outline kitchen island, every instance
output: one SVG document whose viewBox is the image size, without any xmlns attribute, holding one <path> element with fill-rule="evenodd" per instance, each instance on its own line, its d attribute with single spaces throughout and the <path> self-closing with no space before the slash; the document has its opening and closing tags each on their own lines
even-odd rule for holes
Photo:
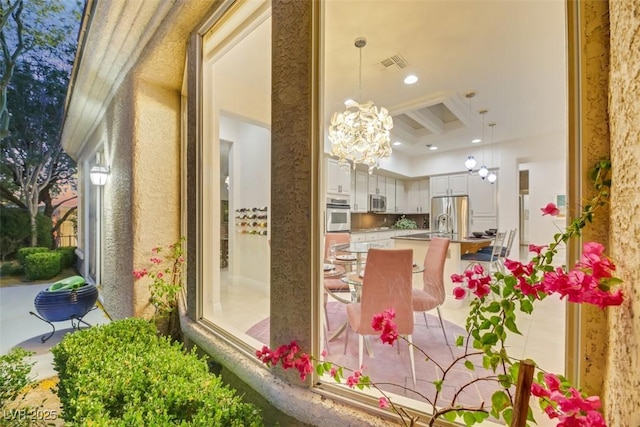
<svg viewBox="0 0 640 427">
<path fill-rule="evenodd" d="M 442 237 L 450 239 L 449 247 L 445 262 L 444 271 L 444 280 L 446 296 L 445 304 L 452 306 L 459 306 L 460 302 L 456 301 L 453 296 L 453 290 L 454 286 L 450 275 L 462 273 L 467 263 L 461 262 L 461 255 L 466 253 L 475 252 L 481 248 L 489 245 L 493 242 L 493 237 L 485 237 L 477 238 L 432 232 L 407 235 L 401 235 L 392 237 L 395 249 L 412 249 L 414 261 L 424 260 L 430 242 L 433 237 Z M 413 282 L 414 288 L 423 288 L 422 275 L 414 275 Z"/>
</svg>

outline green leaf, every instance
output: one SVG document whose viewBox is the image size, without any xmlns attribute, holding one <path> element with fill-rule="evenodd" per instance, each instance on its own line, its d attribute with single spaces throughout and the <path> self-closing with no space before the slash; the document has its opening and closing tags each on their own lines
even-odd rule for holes
<svg viewBox="0 0 640 427">
<path fill-rule="evenodd" d="M 496 313 L 500 311 L 501 307 L 499 302 L 497 301 L 493 301 L 493 302 L 489 304 L 490 305 L 486 307 L 486 311 L 490 312 L 491 313 Z"/>
<path fill-rule="evenodd" d="M 475 424 L 476 423 L 476 419 L 473 413 L 471 412 L 465 412 L 463 416 L 463 420 L 467 426 L 471 426 Z"/>
<path fill-rule="evenodd" d="M 497 343 L 498 342 L 498 338 L 496 334 L 490 332 L 485 334 L 481 337 L 481 344 L 484 345 L 493 345 Z"/>
<path fill-rule="evenodd" d="M 324 372 L 324 368 L 322 364 L 318 364 L 317 366 L 316 364 L 316 372 L 318 376 L 322 376 Z"/>
<path fill-rule="evenodd" d="M 501 325 L 497 325 L 495 329 L 495 332 L 498 337 L 500 340 L 504 340 L 506 339 L 506 335 L 504 329 L 505 328 Z"/>
<path fill-rule="evenodd" d="M 484 369 L 489 369 L 490 365 L 491 358 L 488 356 L 484 355 L 482 361 L 482 362 Z"/>
<path fill-rule="evenodd" d="M 508 389 L 512 384 L 512 379 L 510 375 L 504 374 L 499 374 L 498 376 L 498 380 L 500 384 L 503 388 Z"/>
<path fill-rule="evenodd" d="M 469 370 L 473 371 L 475 370 L 475 366 L 474 365 L 471 361 L 467 360 L 466 360 L 464 364 L 465 367 Z"/>
<path fill-rule="evenodd" d="M 443 417 L 446 421 L 453 422 L 456 420 L 457 416 L 455 411 L 451 411 L 444 414 Z"/>
<path fill-rule="evenodd" d="M 474 413 L 474 414 L 477 423 L 481 423 L 486 419 L 489 417 L 489 413 L 484 411 L 478 411 Z"/>
<path fill-rule="evenodd" d="M 491 398 L 492 403 L 492 407 L 498 413 L 502 411 L 507 407 L 512 406 L 510 400 L 506 392 L 499 390 L 494 393 Z"/>
<path fill-rule="evenodd" d="M 510 317 L 505 320 L 505 325 L 511 332 L 516 333 L 520 335 L 522 335 L 520 331 L 519 331 L 517 327 L 514 319 Z"/>
<path fill-rule="evenodd" d="M 464 336 L 460 335 L 456 337 L 456 346 L 458 347 L 462 347 L 464 344 Z"/>
<path fill-rule="evenodd" d="M 493 326 L 498 325 L 501 321 L 502 320 L 500 316 L 495 316 L 495 315 L 490 318 L 490 321 Z"/>
<path fill-rule="evenodd" d="M 508 425 L 511 425 L 512 421 L 513 414 L 513 410 L 512 408 L 508 408 L 503 411 L 502 415 Z"/>
<path fill-rule="evenodd" d="M 528 299 L 524 299 L 520 301 L 520 310 L 528 314 L 531 314 L 533 310 L 533 304 Z"/>
<path fill-rule="evenodd" d="M 442 387 L 442 380 L 435 380 L 437 381 L 433 381 L 433 383 L 437 391 L 440 392 Z"/>
</svg>

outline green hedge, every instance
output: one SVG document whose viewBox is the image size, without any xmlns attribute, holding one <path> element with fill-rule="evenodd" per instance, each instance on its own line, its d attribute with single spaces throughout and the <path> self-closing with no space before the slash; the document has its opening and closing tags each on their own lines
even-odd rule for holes
<svg viewBox="0 0 640 427">
<path fill-rule="evenodd" d="M 61 253 L 61 259 L 60 261 L 62 269 L 74 267 L 76 263 L 77 257 L 75 253 L 76 246 L 67 246 L 65 247 L 60 247 L 54 250 Z"/>
<path fill-rule="evenodd" d="M 46 247 L 41 247 L 28 247 L 20 248 L 17 253 L 17 259 L 20 264 L 24 266 L 26 265 L 26 257 L 32 254 L 37 253 L 49 252 L 51 250 Z"/>
<path fill-rule="evenodd" d="M 192 353 L 185 354 L 180 343 L 173 343 L 166 338 L 157 336 L 154 326 L 141 319 L 130 318 L 95 327 L 65 336 L 61 343 L 52 349 L 55 367 L 59 374 L 58 395 L 62 404 L 65 425 L 136 426 L 263 426 L 258 408 L 244 402 L 216 376 L 208 372 L 207 363 Z"/>
<path fill-rule="evenodd" d="M 46 252 L 39 252 L 28 255 L 27 254 L 24 266 L 26 279 L 30 280 L 51 279 L 61 272 L 61 253 L 54 251 L 48 251 Z"/>
</svg>

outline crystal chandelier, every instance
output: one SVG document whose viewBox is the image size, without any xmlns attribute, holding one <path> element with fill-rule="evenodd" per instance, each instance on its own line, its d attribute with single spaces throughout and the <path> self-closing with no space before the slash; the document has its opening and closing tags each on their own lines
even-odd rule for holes
<svg viewBox="0 0 640 427">
<path fill-rule="evenodd" d="M 340 164 L 346 164 L 350 161 L 355 169 L 357 163 L 368 165 L 370 174 L 379 164 L 380 159 L 387 158 L 391 155 L 390 132 L 393 126 L 393 121 L 386 108 L 375 106 L 372 101 L 362 102 L 350 100 L 345 102 L 346 110 L 341 113 L 334 113 L 331 119 L 331 124 L 329 128 L 329 138 L 332 143 L 331 154 L 338 157 Z M 360 50 L 359 77 L 359 97 L 362 98 L 362 49 L 366 44 L 366 38 L 357 38 L 354 45 Z"/>
</svg>

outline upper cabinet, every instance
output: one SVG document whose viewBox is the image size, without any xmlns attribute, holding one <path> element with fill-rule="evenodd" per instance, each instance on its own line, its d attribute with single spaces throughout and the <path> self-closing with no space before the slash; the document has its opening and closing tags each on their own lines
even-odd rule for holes
<svg viewBox="0 0 640 427">
<path fill-rule="evenodd" d="M 408 181 L 407 202 L 407 207 L 404 212 L 410 214 L 413 213 L 426 213 L 430 212 L 430 200 L 429 179 L 424 179 L 420 180 Z"/>
<path fill-rule="evenodd" d="M 366 213 L 368 210 L 368 173 L 365 171 L 356 170 L 352 176 L 352 180 L 353 184 L 352 189 L 351 212 Z"/>
<path fill-rule="evenodd" d="M 492 184 L 487 181 L 482 179 L 478 176 L 471 176 L 469 179 L 469 189 L 471 216 L 474 217 L 496 217 L 498 213 L 497 202 L 497 183 Z"/>
<path fill-rule="evenodd" d="M 450 175 L 434 176 L 430 178 L 430 187 L 431 197 L 457 195 L 465 195 L 469 194 L 469 183 L 468 185 L 469 174 L 465 173 L 460 174 L 454 174 Z"/>
<path fill-rule="evenodd" d="M 401 213 L 405 213 L 407 210 L 407 192 L 405 186 L 405 182 L 396 178 L 395 183 L 395 192 L 396 208 L 396 212 Z"/>
<path fill-rule="evenodd" d="M 349 195 L 351 183 L 351 169 L 347 166 L 341 166 L 337 160 L 333 159 L 327 159 L 327 193 L 334 195 Z"/>
<path fill-rule="evenodd" d="M 371 174 L 368 180 L 369 194 L 385 195 L 385 177 Z"/>
</svg>

